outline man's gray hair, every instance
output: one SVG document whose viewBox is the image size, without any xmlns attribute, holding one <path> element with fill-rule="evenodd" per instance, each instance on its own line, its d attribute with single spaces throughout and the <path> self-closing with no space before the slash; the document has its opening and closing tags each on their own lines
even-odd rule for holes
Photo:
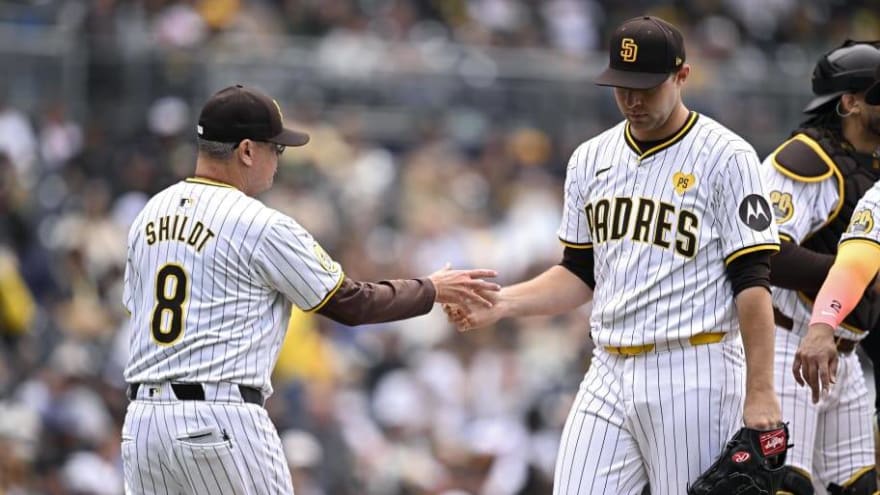
<svg viewBox="0 0 880 495">
<path fill-rule="evenodd" d="M 221 161 L 225 161 L 231 158 L 236 143 L 232 143 L 211 141 L 199 138 L 197 140 L 198 151 L 205 154 L 210 158 Z"/>
</svg>

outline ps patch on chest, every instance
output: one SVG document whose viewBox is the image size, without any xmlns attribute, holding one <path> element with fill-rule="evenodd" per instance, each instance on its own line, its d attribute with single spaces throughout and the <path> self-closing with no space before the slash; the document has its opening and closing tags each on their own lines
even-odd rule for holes
<svg viewBox="0 0 880 495">
<path fill-rule="evenodd" d="M 693 188 L 696 184 L 696 177 L 692 174 L 680 172 L 674 173 L 672 181 L 676 193 L 681 196 L 687 191 Z"/>
</svg>

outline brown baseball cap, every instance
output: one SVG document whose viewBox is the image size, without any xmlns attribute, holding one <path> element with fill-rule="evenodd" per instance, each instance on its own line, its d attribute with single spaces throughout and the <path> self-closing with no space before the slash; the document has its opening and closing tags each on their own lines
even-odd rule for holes
<svg viewBox="0 0 880 495">
<path fill-rule="evenodd" d="M 875 71 L 874 75 L 875 81 L 872 85 L 867 91 L 865 95 L 865 100 L 867 104 L 874 105 L 880 105 L 880 65 L 878 65 Z"/>
<path fill-rule="evenodd" d="M 611 38 L 609 48 L 609 66 L 595 80 L 596 85 L 638 89 L 650 89 L 663 83 L 671 73 L 681 68 L 685 61 L 685 52 L 683 36 L 675 26 L 657 17 L 651 16 L 643 16 L 627 20 L 615 30 Z"/>
<path fill-rule="evenodd" d="M 310 140 L 307 134 L 289 129 L 283 127 L 283 115 L 277 102 L 267 95 L 255 89 L 239 85 L 235 85 L 223 89 L 211 96 L 202 108 L 199 118 L 197 129 L 198 136 L 205 140 L 221 142 L 238 142 L 244 139 L 268 142 L 288 146 L 302 146 Z"/>
</svg>

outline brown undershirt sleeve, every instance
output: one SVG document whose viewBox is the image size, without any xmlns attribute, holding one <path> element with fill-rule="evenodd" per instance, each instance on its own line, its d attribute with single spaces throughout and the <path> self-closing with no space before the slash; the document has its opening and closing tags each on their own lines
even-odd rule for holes
<svg viewBox="0 0 880 495">
<path fill-rule="evenodd" d="M 563 252 L 563 258 L 560 264 L 581 279 L 589 288 L 594 290 L 596 283 L 594 273 L 594 269 L 595 263 L 592 248 L 583 249 L 579 249 L 566 246 Z"/>
<path fill-rule="evenodd" d="M 734 295 L 736 296 L 745 289 L 758 286 L 763 287 L 769 292 L 770 290 L 770 262 L 771 256 L 770 251 L 764 250 L 746 254 L 739 257 L 730 262 L 726 267 L 726 274 L 731 283 Z"/>
<path fill-rule="evenodd" d="M 787 289 L 815 293 L 819 291 L 834 261 L 834 255 L 818 253 L 788 241 L 782 240 L 780 251 L 770 259 L 770 283 L 774 286 Z"/>
<path fill-rule="evenodd" d="M 353 280 L 346 277 L 335 293 L 317 313 L 343 324 L 351 326 L 400 320 L 428 313 L 433 306 L 435 298 L 435 288 L 429 278 L 388 280 L 376 282 L 362 282 Z"/>
</svg>

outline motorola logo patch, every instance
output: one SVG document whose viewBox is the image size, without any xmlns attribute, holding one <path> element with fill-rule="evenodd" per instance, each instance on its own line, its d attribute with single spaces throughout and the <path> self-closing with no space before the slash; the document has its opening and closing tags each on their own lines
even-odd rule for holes
<svg viewBox="0 0 880 495">
<path fill-rule="evenodd" d="M 750 228 L 756 231 L 763 231 L 769 227 L 773 218 L 771 212 L 770 205 L 763 196 L 755 194 L 750 194 L 743 199 L 739 206 L 738 212 L 741 220 Z"/>
</svg>

